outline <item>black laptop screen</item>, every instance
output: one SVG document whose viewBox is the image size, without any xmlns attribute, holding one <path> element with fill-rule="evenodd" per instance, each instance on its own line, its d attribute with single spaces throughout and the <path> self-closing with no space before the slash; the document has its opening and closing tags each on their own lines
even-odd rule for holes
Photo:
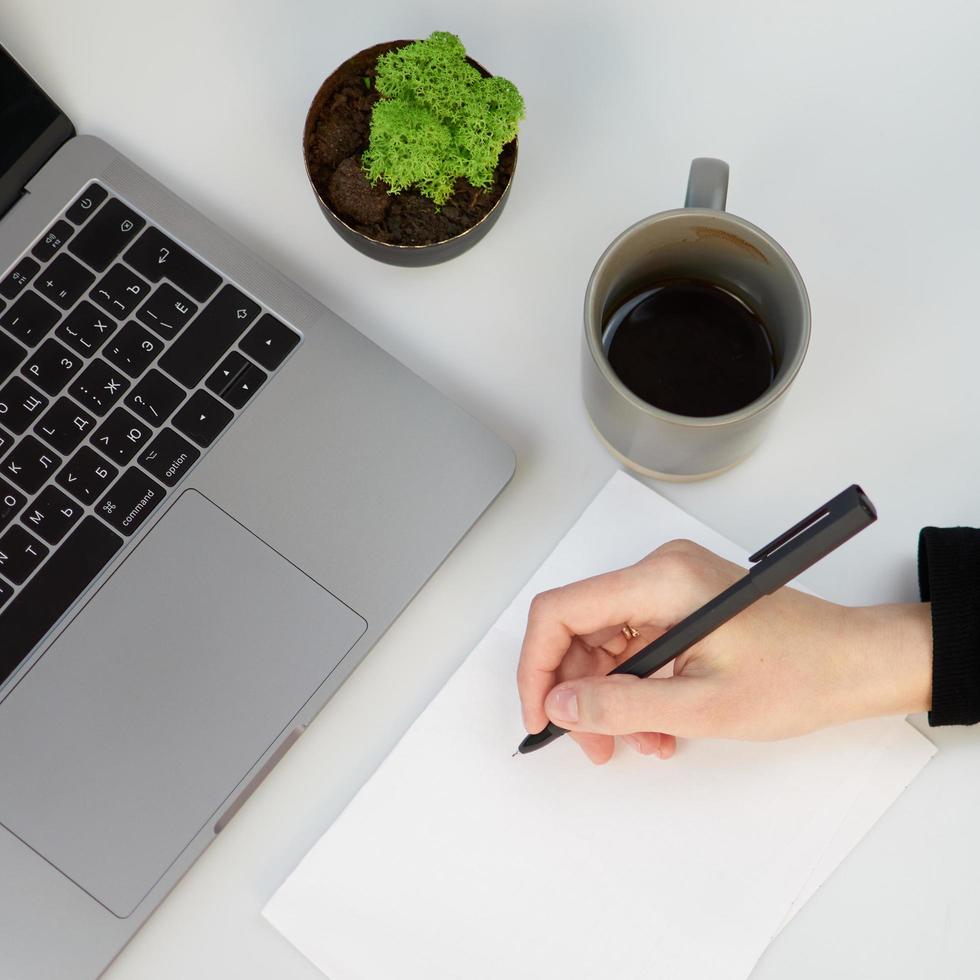
<svg viewBox="0 0 980 980">
<path fill-rule="evenodd" d="M 55 104 L 5 50 L 0 47 L 0 214 L 4 211 L 19 197 L 24 185 L 40 168 L 53 153 L 73 132 L 71 124 Z"/>
</svg>

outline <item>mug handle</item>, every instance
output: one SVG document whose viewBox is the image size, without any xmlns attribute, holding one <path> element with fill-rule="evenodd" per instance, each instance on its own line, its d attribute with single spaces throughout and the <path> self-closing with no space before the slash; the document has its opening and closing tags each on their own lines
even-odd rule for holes
<svg viewBox="0 0 980 980">
<path fill-rule="evenodd" d="M 724 161 L 714 158 L 695 158 L 691 163 L 684 207 L 705 208 L 724 212 L 726 206 L 729 175 L 729 165 Z"/>
</svg>

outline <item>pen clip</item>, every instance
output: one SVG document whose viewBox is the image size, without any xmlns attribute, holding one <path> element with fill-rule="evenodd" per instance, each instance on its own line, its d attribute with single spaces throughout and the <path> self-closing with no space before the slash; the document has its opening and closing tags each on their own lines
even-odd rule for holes
<svg viewBox="0 0 980 980">
<path fill-rule="evenodd" d="M 828 519 L 838 519 L 851 512 L 865 515 L 869 524 L 877 518 L 876 509 L 858 484 L 853 484 L 844 490 L 749 558 L 750 563 L 757 563 L 772 556 L 778 551 L 822 521 Z"/>
<path fill-rule="evenodd" d="M 776 551 L 805 531 L 830 514 L 829 504 L 825 504 L 819 508 L 765 546 L 753 554 L 748 559 L 750 563 L 757 563 L 772 556 Z"/>
</svg>

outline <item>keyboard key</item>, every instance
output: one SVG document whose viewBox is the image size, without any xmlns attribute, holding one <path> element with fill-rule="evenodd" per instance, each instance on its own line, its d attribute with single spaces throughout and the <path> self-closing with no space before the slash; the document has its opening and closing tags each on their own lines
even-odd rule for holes
<svg viewBox="0 0 980 980">
<path fill-rule="evenodd" d="M 89 294 L 91 299 L 115 317 L 120 318 L 128 316 L 149 294 L 150 289 L 149 285 L 124 266 L 117 264 L 99 281 Z"/>
<path fill-rule="evenodd" d="M 52 258 L 73 233 L 74 229 L 65 220 L 58 219 L 41 240 L 32 248 L 32 254 L 42 262 L 46 262 Z"/>
<path fill-rule="evenodd" d="M 237 376 L 247 368 L 250 362 L 237 351 L 231 351 L 205 381 L 205 386 L 214 393 L 219 395 L 228 387 L 233 385 Z"/>
<path fill-rule="evenodd" d="M 51 475 L 56 472 L 61 463 L 61 458 L 31 435 L 27 435 L 16 445 L 0 466 L 0 474 L 6 479 L 11 481 L 28 494 L 35 494 Z"/>
<path fill-rule="evenodd" d="M 135 532 L 163 499 L 166 491 L 161 486 L 140 470 L 135 467 L 128 469 L 99 503 L 95 511 L 118 531 L 127 536 Z"/>
<path fill-rule="evenodd" d="M 236 409 L 242 409 L 251 398 L 255 392 L 267 379 L 266 373 L 259 368 L 250 364 L 246 371 L 239 376 L 234 387 L 225 391 L 222 396 L 227 401 Z"/>
<path fill-rule="evenodd" d="M 13 446 L 14 437 L 0 428 L 0 458 Z"/>
<path fill-rule="evenodd" d="M 38 535 L 49 544 L 57 544 L 77 522 L 82 514 L 82 507 L 53 486 L 47 486 L 22 515 L 21 520 L 30 532 Z"/>
<path fill-rule="evenodd" d="M 43 543 L 19 526 L 14 524 L 0 538 L 0 574 L 15 584 L 20 585 L 34 572 L 50 551 Z"/>
<path fill-rule="evenodd" d="M 55 335 L 78 353 L 86 357 L 94 353 L 115 331 L 117 324 L 104 313 L 86 301 L 82 301 L 65 319 L 57 328 Z"/>
<path fill-rule="evenodd" d="M 15 301 L 12 306 L 0 316 L 0 325 L 16 338 L 24 343 L 32 346 L 38 343 L 51 329 L 60 317 L 58 310 L 32 291 L 28 291 Z"/>
<path fill-rule="evenodd" d="M 122 539 L 94 517 L 86 517 L 18 595 L 0 613 L 0 636 L 4 637 L 0 649 L 0 681 L 9 676 L 91 583 L 123 545 Z"/>
<path fill-rule="evenodd" d="M 129 387 L 129 383 L 119 371 L 100 359 L 95 359 L 87 366 L 70 387 L 68 393 L 85 407 L 102 417 L 118 401 Z"/>
<path fill-rule="evenodd" d="M 165 277 L 196 300 L 203 301 L 211 295 L 221 282 L 221 277 L 155 227 L 149 227 L 126 253 L 123 258 L 144 277 L 155 283 Z"/>
<path fill-rule="evenodd" d="M 84 504 L 91 505 L 107 489 L 118 473 L 118 469 L 109 463 L 91 448 L 84 445 L 58 474 L 55 482 Z"/>
<path fill-rule="evenodd" d="M 8 381 L 0 390 L 0 420 L 6 428 L 17 434 L 23 433 L 32 423 L 38 419 L 48 403 L 48 399 L 22 379 L 16 376 Z"/>
<path fill-rule="evenodd" d="M 134 321 L 126 324 L 106 346 L 103 353 L 107 360 L 119 367 L 131 377 L 138 377 L 158 355 L 162 350 L 164 345 L 162 341 Z"/>
<path fill-rule="evenodd" d="M 159 362 L 161 368 L 189 388 L 195 387 L 206 376 L 259 313 L 259 307 L 233 286 L 227 284 L 202 310 L 191 324 L 177 338 L 169 350 L 164 353 Z"/>
<path fill-rule="evenodd" d="M 153 426 L 160 426 L 172 413 L 185 397 L 184 391 L 155 369 L 151 369 L 138 383 L 125 399 L 125 404 L 137 415 Z"/>
<path fill-rule="evenodd" d="M 116 408 L 96 431 L 91 440 L 98 450 L 116 463 L 128 463 L 138 451 L 148 443 L 152 435 L 152 431 L 123 408 Z"/>
<path fill-rule="evenodd" d="M 233 413 L 205 391 L 199 390 L 192 394 L 187 402 L 174 417 L 172 421 L 173 426 L 202 447 L 208 447 L 232 420 Z"/>
<path fill-rule="evenodd" d="M 173 487 L 200 456 L 200 451 L 170 428 L 164 428 L 138 459 L 139 464 L 169 487 Z"/>
<path fill-rule="evenodd" d="M 69 255 L 61 254 L 48 266 L 35 282 L 35 288 L 44 296 L 65 310 L 70 308 L 94 282 L 95 276 Z"/>
<path fill-rule="evenodd" d="M 241 409 L 268 377 L 265 373 L 237 352 L 232 351 L 206 381 L 206 387 L 221 397 L 235 408 Z"/>
<path fill-rule="evenodd" d="M 41 267 L 35 260 L 28 256 L 24 256 L 18 263 L 0 282 L 0 294 L 8 299 L 14 299 L 29 282 Z"/>
<path fill-rule="evenodd" d="M 300 341 L 300 336 L 293 330 L 269 314 L 264 314 L 242 340 L 240 346 L 243 351 L 268 370 L 275 370 Z"/>
<path fill-rule="evenodd" d="M 94 418 L 82 410 L 69 399 L 64 397 L 58 399 L 35 426 L 33 431 L 62 455 L 70 454 L 93 429 L 95 424 Z"/>
<path fill-rule="evenodd" d="M 58 394 L 82 367 L 82 359 L 53 339 L 48 339 L 32 355 L 22 369 L 23 373 L 35 384 L 51 395 Z"/>
<path fill-rule="evenodd" d="M 1 609 L 13 595 L 13 587 L 2 580 L 0 580 L 0 607 Z M 2 680 L 2 676 L 0 676 L 0 680 Z"/>
<path fill-rule="evenodd" d="M 107 191 L 97 183 L 92 183 L 66 212 L 66 217 L 76 225 L 85 222 L 104 200 L 107 196 Z"/>
<path fill-rule="evenodd" d="M 86 224 L 71 243 L 68 250 L 98 272 L 104 271 L 115 257 L 133 240 L 145 224 L 145 220 L 117 199 L 110 199 Z"/>
<path fill-rule="evenodd" d="M 24 358 L 27 352 L 21 345 L 5 334 L 0 331 L 0 382 L 9 377 Z"/>
<path fill-rule="evenodd" d="M 137 318 L 166 340 L 172 340 L 196 313 L 198 306 L 168 283 L 164 283 L 155 291 L 137 313 Z"/>
<path fill-rule="evenodd" d="M 26 502 L 26 498 L 22 495 L 10 484 L 0 478 L 0 529 L 5 528 L 21 510 Z"/>
</svg>

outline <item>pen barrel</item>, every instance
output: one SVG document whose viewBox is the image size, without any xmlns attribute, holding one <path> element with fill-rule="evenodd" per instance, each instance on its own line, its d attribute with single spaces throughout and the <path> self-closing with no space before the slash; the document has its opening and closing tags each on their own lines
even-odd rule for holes
<svg viewBox="0 0 980 980">
<path fill-rule="evenodd" d="M 610 672 L 610 674 L 627 674 L 640 677 L 648 677 L 677 657 L 764 595 L 751 575 L 746 575 L 731 586 Z"/>
</svg>

